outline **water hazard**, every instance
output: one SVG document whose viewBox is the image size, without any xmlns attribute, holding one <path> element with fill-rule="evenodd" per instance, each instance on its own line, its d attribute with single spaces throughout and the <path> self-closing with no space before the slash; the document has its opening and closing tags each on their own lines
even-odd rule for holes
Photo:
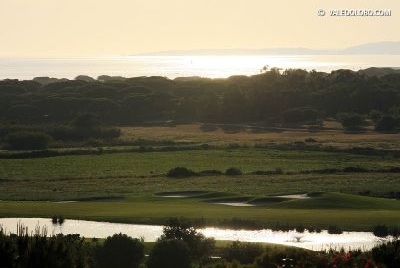
<svg viewBox="0 0 400 268">
<path fill-rule="evenodd" d="M 294 231 L 285 232 L 281 231 L 273 231 L 268 229 L 260 230 L 238 230 L 215 228 L 210 227 L 197 230 L 207 237 L 213 237 L 217 240 L 227 240 L 249 242 L 262 242 L 273 243 L 304 248 L 312 250 L 326 250 L 333 249 L 338 250 L 342 248 L 345 250 L 356 250 L 354 249 L 368 250 L 377 245 L 385 241 L 376 237 L 371 232 L 345 232 L 342 234 L 330 234 L 325 230 L 319 233 L 310 233 L 307 231 L 301 233 Z M 137 238 L 142 238 L 147 242 L 154 242 L 162 233 L 163 226 L 113 223 L 78 220 L 74 220 L 66 219 L 63 225 L 52 224 L 51 219 L 41 218 L 0 218 L 0 224 L 7 233 L 16 233 L 18 222 L 29 228 L 28 229 L 29 233 L 34 233 L 35 228 L 40 227 L 41 229 L 45 227 L 48 235 L 59 234 L 78 234 L 87 238 L 105 238 L 116 233 L 122 233 Z"/>
</svg>

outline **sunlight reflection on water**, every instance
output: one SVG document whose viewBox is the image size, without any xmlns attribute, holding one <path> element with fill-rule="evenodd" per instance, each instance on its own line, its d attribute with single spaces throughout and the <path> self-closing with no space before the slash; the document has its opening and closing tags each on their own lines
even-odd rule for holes
<svg viewBox="0 0 400 268">
<path fill-rule="evenodd" d="M 368 232 L 345 232 L 340 235 L 331 235 L 325 230 L 320 233 L 310 233 L 307 231 L 300 233 L 293 231 L 286 232 L 267 230 L 234 230 L 214 228 L 199 229 L 199 231 L 208 237 L 213 237 L 217 240 L 237 240 L 245 242 L 263 242 L 294 246 L 314 250 L 324 250 L 333 249 L 338 250 L 342 248 L 345 250 L 355 249 L 368 250 L 383 241 Z M 52 224 L 51 219 L 39 218 L 0 218 L 0 224 L 7 232 L 16 233 L 17 225 L 19 222 L 28 227 L 29 233 L 33 232 L 37 226 L 42 228 L 46 226 L 48 235 L 61 233 L 66 234 L 79 234 L 85 237 L 90 238 L 94 237 L 99 238 L 105 238 L 116 233 L 123 233 L 136 238 L 142 238 L 147 242 L 154 242 L 162 233 L 163 226 L 148 225 L 126 224 L 78 220 L 66 220 L 62 226 Z"/>
<path fill-rule="evenodd" d="M 399 67 L 400 55 L 292 55 L 278 56 L 252 55 L 250 56 L 135 56 L 113 57 L 54 59 L 0 59 L 0 79 L 12 78 L 17 79 L 30 79 L 41 76 L 72 79 L 79 75 L 88 75 L 96 78 L 101 75 L 121 76 L 125 77 L 148 76 L 164 76 L 172 79 L 178 77 L 198 76 L 211 78 L 226 77 L 233 75 L 254 75 L 259 73 L 263 66 L 275 67 L 284 69 L 297 68 L 329 72 L 341 68 L 356 70 L 371 67 Z"/>
</svg>

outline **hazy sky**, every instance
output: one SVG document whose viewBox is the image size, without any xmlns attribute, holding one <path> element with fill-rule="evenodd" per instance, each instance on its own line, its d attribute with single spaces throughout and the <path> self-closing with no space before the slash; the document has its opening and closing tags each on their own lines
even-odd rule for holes
<svg viewBox="0 0 400 268">
<path fill-rule="evenodd" d="M 369 42 L 390 41 L 400 41 L 400 0 L 217 0 L 60 0 L 0 0 L 0 57 L 49 57 L 126 55 L 153 51 L 199 49 L 240 48 L 305 47 L 312 48 L 340 48 Z M 359 8 L 392 9 L 392 17 L 332 17 L 327 14 L 324 18 L 317 15 L 318 8 L 324 8 L 328 14 L 331 9 Z"/>
</svg>

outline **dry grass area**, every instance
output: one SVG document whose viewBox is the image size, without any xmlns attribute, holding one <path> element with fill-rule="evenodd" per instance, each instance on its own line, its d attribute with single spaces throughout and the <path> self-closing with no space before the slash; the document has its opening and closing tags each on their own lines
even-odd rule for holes
<svg viewBox="0 0 400 268">
<path fill-rule="evenodd" d="M 373 132 L 357 133 L 350 134 L 339 130 L 312 132 L 295 130 L 275 131 L 261 131 L 247 128 L 239 129 L 234 132 L 227 132 L 220 128 L 213 131 L 203 131 L 200 124 L 192 124 L 188 125 L 180 125 L 172 127 L 157 126 L 145 127 L 121 127 L 122 133 L 121 139 L 125 141 L 131 141 L 139 139 L 155 140 L 156 141 L 168 140 L 178 142 L 206 143 L 212 145 L 226 145 L 234 143 L 244 145 L 252 146 L 258 143 L 269 143 L 274 144 L 296 142 L 305 142 L 309 139 L 313 139 L 317 143 L 327 146 L 331 146 L 343 148 L 349 148 L 357 146 L 362 147 L 370 147 L 380 149 L 400 149 L 400 134 L 385 134 Z"/>
</svg>

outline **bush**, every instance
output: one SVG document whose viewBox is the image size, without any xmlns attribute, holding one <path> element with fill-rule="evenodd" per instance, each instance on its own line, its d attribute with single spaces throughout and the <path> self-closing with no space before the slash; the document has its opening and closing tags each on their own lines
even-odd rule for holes
<svg viewBox="0 0 400 268">
<path fill-rule="evenodd" d="M 232 176 L 237 176 L 242 175 L 242 171 L 240 169 L 233 167 L 232 168 L 228 168 L 225 172 L 225 175 Z"/>
<path fill-rule="evenodd" d="M 101 129 L 99 134 L 98 137 L 98 138 L 107 139 L 114 139 L 120 137 L 121 133 L 121 130 L 117 128 L 104 128 L 102 129 Z"/>
<path fill-rule="evenodd" d="M 295 227 L 296 232 L 300 233 L 304 233 L 305 229 L 305 227 L 303 225 L 299 225 Z"/>
<path fill-rule="evenodd" d="M 51 139 L 51 137 L 43 133 L 39 132 L 28 132 L 20 131 L 22 132 L 17 132 L 9 134 L 6 138 L 7 141 L 12 149 L 17 150 L 37 150 L 46 149 Z"/>
<path fill-rule="evenodd" d="M 60 215 L 61 216 L 52 216 L 52 224 L 56 225 L 59 224 L 60 226 L 64 224 L 65 220 L 65 218 L 64 217 Z"/>
<path fill-rule="evenodd" d="M 373 248 L 372 250 L 372 254 L 373 258 L 377 263 L 386 265 L 384 266 L 390 268 L 400 267 L 400 239 L 395 241 L 383 244 Z"/>
<path fill-rule="evenodd" d="M 335 226 L 329 226 L 328 229 L 328 233 L 331 234 L 342 234 L 343 232 L 339 227 Z"/>
<path fill-rule="evenodd" d="M 98 260 L 99 267 L 110 268 L 108 267 L 119 268 L 134 267 L 138 267 L 144 258 L 144 246 L 138 239 L 134 239 L 124 234 L 119 233 L 107 238 L 104 243 L 103 246 L 98 249 L 96 256 L 97 262 Z"/>
<path fill-rule="evenodd" d="M 345 167 L 343 170 L 343 172 L 350 172 L 348 173 L 357 172 L 355 173 L 362 172 L 367 172 L 368 170 L 364 168 L 360 167 L 348 166 L 349 167 Z"/>
<path fill-rule="evenodd" d="M 305 142 L 309 143 L 313 143 L 318 142 L 313 138 L 308 138 L 304 140 L 306 141 Z"/>
<path fill-rule="evenodd" d="M 398 125 L 398 121 L 394 117 L 389 115 L 385 115 L 377 122 L 375 126 L 375 130 L 381 132 L 393 132 L 397 129 Z"/>
<path fill-rule="evenodd" d="M 160 240 L 175 240 L 182 241 L 186 243 L 189 249 L 189 256 L 191 260 L 201 263 L 209 258 L 215 245 L 215 240 L 210 238 L 206 238 L 202 233 L 197 232 L 192 223 L 184 220 L 174 219 L 170 219 L 166 225 L 163 230 L 163 234 L 160 238 Z"/>
<path fill-rule="evenodd" d="M 375 226 L 373 230 L 373 234 L 378 237 L 382 237 L 383 238 L 388 236 L 389 234 L 389 230 L 387 226 L 385 225 L 379 225 Z"/>
<path fill-rule="evenodd" d="M 20 231 L 18 234 L 6 235 L 3 229 L 0 227 L 0 267 L 84 267 L 88 267 L 87 265 L 90 260 L 90 246 L 85 244 L 85 240 L 78 235 L 64 235 L 60 234 L 47 237 L 45 229 L 34 234 L 28 235 L 27 230 L 24 226 L 19 225 Z"/>
<path fill-rule="evenodd" d="M 190 268 L 191 266 L 190 254 L 188 245 L 184 241 L 176 240 L 159 240 L 154 246 L 150 254 L 149 258 L 147 262 L 147 268 Z"/>
<path fill-rule="evenodd" d="M 111 139 L 118 138 L 121 134 L 120 129 L 116 128 L 87 128 L 87 129 L 68 126 L 54 126 L 48 128 L 47 131 L 55 140 L 70 141 L 79 141 L 92 138 L 93 139 L 105 139 L 109 140 Z"/>
<path fill-rule="evenodd" d="M 398 239 L 400 235 L 400 228 L 398 227 L 393 227 L 392 229 L 391 227 L 390 234 L 391 235 L 396 239 Z"/>
<path fill-rule="evenodd" d="M 248 264 L 253 263 L 255 259 L 263 254 L 264 250 L 264 249 L 261 244 L 253 243 L 246 243 L 238 241 L 235 241 L 225 249 L 223 254 L 225 259 L 229 261 L 236 260 L 243 264 Z"/>
<path fill-rule="evenodd" d="M 342 114 L 338 114 L 337 116 L 343 127 L 346 131 L 358 131 L 363 130 L 363 129 L 366 124 L 365 118 L 362 115 L 354 113 L 340 113 Z"/>
<path fill-rule="evenodd" d="M 170 177 L 180 178 L 189 177 L 196 175 L 196 173 L 184 167 L 176 167 L 168 171 L 167 176 Z"/>
</svg>

